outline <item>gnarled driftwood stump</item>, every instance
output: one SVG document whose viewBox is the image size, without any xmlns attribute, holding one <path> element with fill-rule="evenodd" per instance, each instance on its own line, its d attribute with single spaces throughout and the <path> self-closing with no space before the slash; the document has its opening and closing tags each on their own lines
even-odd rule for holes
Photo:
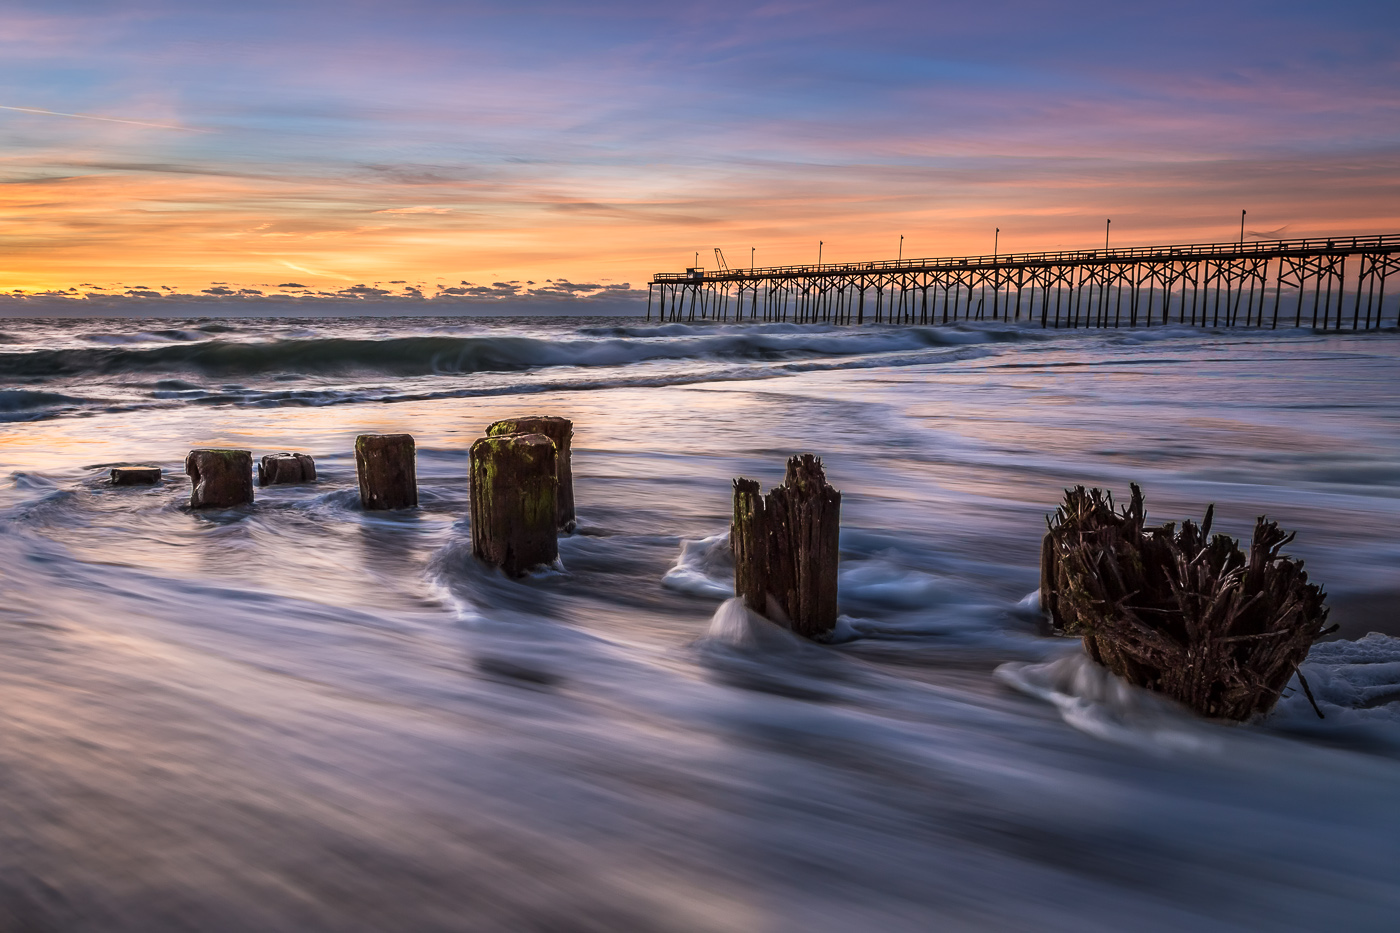
<svg viewBox="0 0 1400 933">
<path fill-rule="evenodd" d="M 1209 507 L 1200 527 L 1191 521 L 1146 528 L 1142 491 L 1133 483 L 1131 504 L 1117 511 L 1110 493 L 1078 487 L 1068 489 L 1042 543 L 1042 603 L 1057 630 L 1082 637 L 1088 655 L 1130 682 L 1170 696 L 1208 717 L 1239 720 L 1270 711 L 1316 639 L 1327 633 L 1323 590 L 1308 581 L 1302 562 L 1281 554 L 1281 548 L 1294 538 L 1263 517 L 1258 518 L 1248 553 L 1226 534 L 1210 535 L 1214 506 Z"/>
</svg>

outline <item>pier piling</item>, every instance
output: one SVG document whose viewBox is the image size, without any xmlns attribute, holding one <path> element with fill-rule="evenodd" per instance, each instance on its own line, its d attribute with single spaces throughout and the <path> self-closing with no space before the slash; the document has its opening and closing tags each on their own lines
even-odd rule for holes
<svg viewBox="0 0 1400 933">
<path fill-rule="evenodd" d="M 839 556 L 840 493 L 827 484 L 820 459 L 808 453 L 788 460 L 784 483 L 763 496 L 759 482 L 738 477 L 733 484 L 733 521 L 730 540 L 735 562 L 735 592 L 754 611 L 807 637 L 822 636 L 834 627 L 837 616 L 837 575 Z"/>
<path fill-rule="evenodd" d="M 127 486 L 154 485 L 160 483 L 163 474 L 159 467 L 137 466 L 112 467 L 109 474 L 110 484 L 114 486 Z"/>
<path fill-rule="evenodd" d="M 538 566 L 552 564 L 558 559 L 557 452 L 553 439 L 541 433 L 491 435 L 476 440 L 469 453 L 471 530 L 473 555 L 489 565 L 501 568 L 508 576 L 517 577 Z"/>
<path fill-rule="evenodd" d="M 186 459 L 186 472 L 190 477 L 192 484 L 190 508 L 229 508 L 250 504 L 254 501 L 252 453 L 248 450 L 206 448 L 191 450 Z"/>
<path fill-rule="evenodd" d="M 380 435 L 358 435 L 355 445 L 357 476 L 362 507 L 367 510 L 388 510 L 414 507 L 419 503 L 416 481 L 416 450 L 413 436 L 406 434 Z"/>
<path fill-rule="evenodd" d="M 316 472 L 313 458 L 306 454 L 282 452 L 263 456 L 258 464 L 258 481 L 260 486 L 307 483 L 316 481 Z"/>
<path fill-rule="evenodd" d="M 556 491 L 557 529 L 564 532 L 572 532 L 576 525 L 575 503 L 572 479 L 571 458 L 572 420 L 556 416 L 528 416 L 519 418 L 500 420 L 487 427 L 487 436 L 515 434 L 543 434 L 554 443 L 556 451 L 556 471 L 557 487 Z"/>
</svg>

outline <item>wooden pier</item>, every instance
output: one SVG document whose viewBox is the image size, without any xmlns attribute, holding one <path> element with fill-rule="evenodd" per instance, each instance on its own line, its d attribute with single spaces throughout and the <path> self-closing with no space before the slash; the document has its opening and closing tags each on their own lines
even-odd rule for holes
<svg viewBox="0 0 1400 933">
<path fill-rule="evenodd" d="M 746 321 L 853 324 L 873 323 L 938 325 L 967 321 L 1023 321 L 1049 328 L 1149 326 L 1171 324 L 1213 327 L 1305 327 L 1351 331 L 1400 326 L 1400 298 L 1387 302 L 1386 277 L 1400 270 L 1400 234 L 1006 254 L 970 257 L 714 270 L 691 268 L 682 273 L 658 273 L 649 285 L 648 321 L 655 310 L 661 321 Z"/>
</svg>

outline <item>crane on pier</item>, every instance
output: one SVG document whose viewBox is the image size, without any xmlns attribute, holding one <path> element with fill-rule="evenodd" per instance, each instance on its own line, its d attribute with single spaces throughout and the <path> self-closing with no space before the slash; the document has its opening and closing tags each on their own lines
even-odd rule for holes
<svg viewBox="0 0 1400 933">
<path fill-rule="evenodd" d="M 726 262 L 721 248 L 717 247 L 714 250 L 718 267 L 720 271 L 727 272 L 731 271 Z"/>
</svg>

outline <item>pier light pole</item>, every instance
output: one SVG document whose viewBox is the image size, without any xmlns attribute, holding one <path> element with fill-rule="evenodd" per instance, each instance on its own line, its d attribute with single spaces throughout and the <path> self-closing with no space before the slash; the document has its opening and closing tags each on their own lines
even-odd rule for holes
<svg viewBox="0 0 1400 933">
<path fill-rule="evenodd" d="M 818 267 L 821 265 L 822 249 L 824 244 L 823 241 L 819 241 Z"/>
<path fill-rule="evenodd" d="M 753 272 L 754 266 L 754 256 L 756 251 L 756 247 L 751 247 L 751 273 Z"/>
<path fill-rule="evenodd" d="M 900 240 L 898 257 L 898 261 L 902 261 L 902 246 L 904 238 L 904 235 L 900 235 Z"/>
<path fill-rule="evenodd" d="M 1107 252 L 1109 248 L 1109 233 L 1111 225 L 1111 219 L 1107 219 L 1106 222 L 1105 245 L 1105 251 Z"/>
<path fill-rule="evenodd" d="M 994 245 L 993 258 L 995 258 L 997 254 L 998 250 L 999 238 L 999 227 L 996 227 L 994 235 Z"/>
<path fill-rule="evenodd" d="M 1239 243 L 1242 247 L 1243 242 L 1246 211 L 1242 208 L 1241 215 L 1240 234 Z"/>
</svg>

